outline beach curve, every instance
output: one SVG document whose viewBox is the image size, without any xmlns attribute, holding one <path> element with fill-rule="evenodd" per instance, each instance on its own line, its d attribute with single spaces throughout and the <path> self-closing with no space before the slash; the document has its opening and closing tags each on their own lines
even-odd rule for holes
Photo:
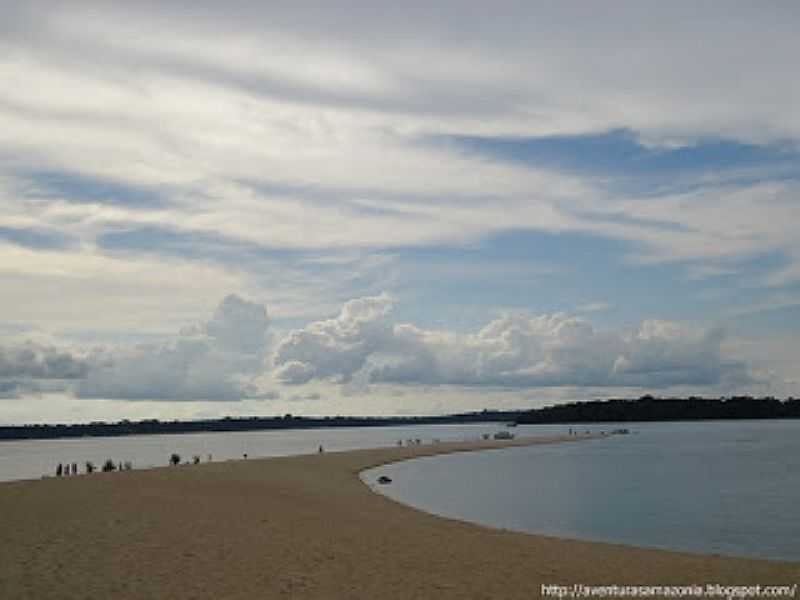
<svg viewBox="0 0 800 600">
<path fill-rule="evenodd" d="M 371 491 L 358 476 L 361 471 L 391 462 L 445 453 L 499 448 L 576 439 L 565 436 L 504 441 L 457 442 L 216 463 L 38 481 L 0 483 L 0 598 L 14 598 L 528 598 L 540 596 L 542 584 L 795 584 L 800 578 L 800 564 L 794 563 L 699 555 L 562 539 L 494 529 L 427 514 Z"/>
</svg>

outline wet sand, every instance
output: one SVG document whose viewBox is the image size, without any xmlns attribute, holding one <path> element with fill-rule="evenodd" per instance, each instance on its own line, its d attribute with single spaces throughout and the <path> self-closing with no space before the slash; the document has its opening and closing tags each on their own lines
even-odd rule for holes
<svg viewBox="0 0 800 600">
<path fill-rule="evenodd" d="M 421 513 L 374 493 L 358 479 L 359 471 L 388 462 L 438 453 L 559 441 L 566 438 L 542 438 L 497 442 L 446 443 L 408 448 L 390 448 L 230 462 L 0 484 L 0 599 L 92 598 L 207 599 L 316 598 L 412 599 L 465 598 L 539 598 L 542 584 L 761 584 L 800 583 L 800 564 L 697 555 L 560 539 L 491 529 Z"/>
</svg>

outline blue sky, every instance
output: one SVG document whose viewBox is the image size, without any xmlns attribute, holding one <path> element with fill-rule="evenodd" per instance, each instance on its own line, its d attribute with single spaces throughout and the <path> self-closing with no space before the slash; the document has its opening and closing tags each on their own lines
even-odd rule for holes
<svg viewBox="0 0 800 600">
<path fill-rule="evenodd" d="M 0 261 L 0 422 L 265 414 L 401 414 L 528 406 L 608 395 L 673 394 L 799 394 L 800 318 L 800 151 L 799 86 L 794 71 L 800 13 L 793 2 L 768 5 L 618 3 L 599 13 L 582 3 L 492 5 L 459 2 L 390 4 L 259 6 L 237 2 L 231 11 L 212 3 L 33 2 L 0 9 Z"/>
</svg>

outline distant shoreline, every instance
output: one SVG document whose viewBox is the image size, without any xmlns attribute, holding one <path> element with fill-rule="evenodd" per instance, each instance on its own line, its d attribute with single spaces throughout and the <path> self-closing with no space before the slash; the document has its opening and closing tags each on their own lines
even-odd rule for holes
<svg viewBox="0 0 800 600">
<path fill-rule="evenodd" d="M 800 399 L 755 398 L 747 396 L 736 396 L 728 398 L 657 398 L 648 395 L 635 399 L 614 399 L 568 403 L 536 409 L 486 410 L 446 415 L 422 416 L 336 416 L 308 417 L 292 415 L 265 417 L 227 417 L 216 419 L 162 421 L 154 418 L 137 421 L 101 422 L 70 424 L 36 424 L 0 426 L 0 441 L 146 435 L 327 428 L 350 427 L 379 427 L 445 424 L 499 423 L 528 424 L 588 424 L 751 420 L 779 420 L 800 418 Z"/>
<path fill-rule="evenodd" d="M 203 433 L 220 433 L 249 431 L 294 430 L 298 429 L 380 427 L 449 424 L 472 424 L 513 422 L 523 411 L 482 411 L 480 412 L 438 416 L 376 417 L 337 416 L 333 417 L 308 417 L 288 415 L 275 417 L 248 417 L 211 419 L 188 421 L 162 421 L 155 419 L 136 421 L 125 420 L 113 423 L 100 422 L 71 424 L 41 424 L 0 426 L 0 441 L 97 437 L 117 437 L 137 435 L 153 435 Z"/>
</svg>

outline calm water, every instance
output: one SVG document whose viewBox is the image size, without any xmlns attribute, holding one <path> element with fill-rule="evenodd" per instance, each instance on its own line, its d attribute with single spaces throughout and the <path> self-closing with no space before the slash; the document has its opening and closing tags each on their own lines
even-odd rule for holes
<svg viewBox="0 0 800 600">
<path fill-rule="evenodd" d="M 166 465 L 172 452 L 180 454 L 183 460 L 190 460 L 197 454 L 205 463 L 210 453 L 214 461 L 242 458 L 245 452 L 250 458 L 315 453 L 321 444 L 327 451 L 392 446 L 399 440 L 419 439 L 426 444 L 437 438 L 443 441 L 477 439 L 484 433 L 491 433 L 503 428 L 497 424 L 478 424 L 474 425 L 436 425 L 366 428 L 342 428 L 224 433 L 210 433 L 46 440 L 0 442 L 0 481 L 37 478 L 54 474 L 57 464 L 77 462 L 82 473 L 85 461 L 91 460 L 99 467 L 108 457 L 116 462 L 132 461 L 135 469 Z M 521 427 L 532 434 L 545 434 L 553 429 L 547 426 Z"/>
<path fill-rule="evenodd" d="M 632 435 L 575 443 L 458 454 L 412 460 L 366 471 L 361 478 L 391 498 L 429 512 L 502 528 L 574 538 L 698 552 L 800 561 L 800 421 L 631 424 Z M 379 486 L 374 481 L 383 473 L 394 479 L 391 485 Z"/>
</svg>

